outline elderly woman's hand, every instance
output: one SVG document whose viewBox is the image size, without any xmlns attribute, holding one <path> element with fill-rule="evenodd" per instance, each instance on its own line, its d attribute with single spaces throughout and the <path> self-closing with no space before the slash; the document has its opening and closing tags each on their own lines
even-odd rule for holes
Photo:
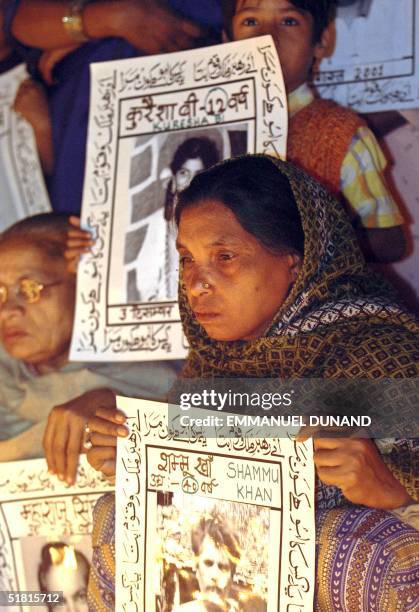
<svg viewBox="0 0 419 612">
<path fill-rule="evenodd" d="M 314 442 L 314 460 L 320 480 L 325 484 L 339 487 L 347 499 L 353 503 L 380 509 L 394 509 L 414 502 L 405 489 L 393 475 L 384 463 L 373 441 L 369 439 L 351 438 L 316 438 Z"/>
<path fill-rule="evenodd" d="M 43 445 L 48 466 L 50 472 L 57 475 L 62 480 L 72 485 L 75 481 L 79 457 L 83 449 L 85 426 L 88 420 L 96 411 L 100 407 L 116 408 L 115 393 L 111 389 L 102 388 L 89 391 L 78 397 L 63 404 L 54 407 L 50 413 L 44 435 Z"/>
<path fill-rule="evenodd" d="M 93 446 L 87 453 L 87 458 L 91 466 L 95 469 L 102 472 L 106 477 L 114 477 L 116 470 L 116 453 L 117 437 L 126 437 L 129 432 L 128 428 L 123 425 L 127 419 L 122 412 L 113 408 L 99 408 L 95 413 L 94 417 L 89 418 L 90 440 Z"/>
</svg>

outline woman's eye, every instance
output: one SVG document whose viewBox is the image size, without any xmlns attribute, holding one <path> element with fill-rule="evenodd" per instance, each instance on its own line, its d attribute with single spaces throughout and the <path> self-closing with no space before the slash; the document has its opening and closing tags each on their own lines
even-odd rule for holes
<svg viewBox="0 0 419 612">
<path fill-rule="evenodd" d="M 295 26 L 299 25 L 298 21 L 295 18 L 291 17 L 286 17 L 282 20 L 281 25 L 290 26 Z"/>
<path fill-rule="evenodd" d="M 234 255 L 231 253 L 219 253 L 218 255 L 218 259 L 222 261 L 231 261 L 233 258 L 234 260 Z"/>
<path fill-rule="evenodd" d="M 243 25 L 247 27 L 255 27 L 259 25 L 259 24 L 256 18 L 252 17 L 247 17 L 242 21 L 242 25 Z"/>
<path fill-rule="evenodd" d="M 184 266 L 188 264 L 193 262 L 193 258 L 191 256 L 187 255 L 182 255 L 184 256 L 180 256 L 179 260 L 181 265 Z"/>
<path fill-rule="evenodd" d="M 190 174 L 190 172 L 186 169 L 181 169 L 177 172 L 176 177 L 177 179 L 181 179 L 183 180 L 189 178 Z"/>
</svg>

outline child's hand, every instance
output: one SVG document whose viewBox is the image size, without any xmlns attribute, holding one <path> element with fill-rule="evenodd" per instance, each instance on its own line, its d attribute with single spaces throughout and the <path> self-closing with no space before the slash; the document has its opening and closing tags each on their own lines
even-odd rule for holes
<svg viewBox="0 0 419 612">
<path fill-rule="evenodd" d="M 94 243 L 91 233 L 80 228 L 80 218 L 72 216 L 68 219 L 75 229 L 70 229 L 67 234 L 66 249 L 64 253 L 65 258 L 68 260 L 67 266 L 68 272 L 76 273 L 78 264 L 81 256 L 83 254 L 90 251 L 91 247 Z"/>
<path fill-rule="evenodd" d="M 26 78 L 20 85 L 15 97 L 12 109 L 23 117 L 33 126 L 34 130 L 38 129 L 40 124 L 49 123 L 49 112 L 46 94 L 42 85 L 34 81 L 30 78 Z"/>
<path fill-rule="evenodd" d="M 48 175 L 52 174 L 54 166 L 54 153 L 52 139 L 52 129 L 46 93 L 42 85 L 29 78 L 21 83 L 15 97 L 13 105 L 13 110 L 29 122 L 33 129 L 39 156 L 43 171 Z"/>
</svg>

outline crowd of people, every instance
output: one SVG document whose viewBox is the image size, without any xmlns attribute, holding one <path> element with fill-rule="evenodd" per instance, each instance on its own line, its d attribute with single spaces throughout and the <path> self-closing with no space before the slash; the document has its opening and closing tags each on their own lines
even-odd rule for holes
<svg viewBox="0 0 419 612">
<path fill-rule="evenodd" d="M 128 435 L 123 414 L 116 409 L 115 394 L 163 401 L 176 378 L 252 377 L 257 378 L 417 378 L 418 323 L 388 283 L 368 267 L 365 261 L 387 263 L 402 258 L 406 250 L 405 221 L 385 179 L 386 159 L 366 121 L 349 109 L 315 96 L 309 84 L 313 68 L 333 49 L 335 0 L 172 0 L 168 3 L 152 0 L 0 0 L 0 74 L 25 61 L 30 76 L 19 88 L 13 108 L 31 122 L 54 213 L 27 217 L 0 234 L 0 461 L 46 456 L 49 470 L 68 484 L 73 484 L 88 427 L 89 437 L 88 461 L 109 478 L 115 477 L 116 437 Z M 89 99 L 89 65 L 94 62 L 181 50 L 271 33 L 281 62 L 288 97 L 289 123 L 287 163 L 261 154 L 222 161 L 203 138 L 192 138 L 178 148 L 172 161 L 162 216 L 176 219 L 181 278 L 179 302 L 183 328 L 190 346 L 187 362 L 75 363 L 68 359 L 74 317 L 77 262 L 93 240 L 79 225 L 84 173 Z M 374 440 L 354 437 L 330 438 L 324 432 L 313 443 L 318 482 L 316 504 L 317 569 L 315 606 L 317 610 L 415 610 L 419 604 L 417 445 L 414 439 Z M 110 494 L 97 504 L 93 537 L 94 555 L 88 595 L 90 610 L 114 610 L 114 501 Z M 229 602 L 238 554 L 233 540 L 226 544 L 212 535 L 210 522 L 199 545 L 195 546 L 197 581 L 206 584 L 200 559 L 209 549 L 224 585 L 218 601 L 184 602 L 178 610 L 242 610 Z"/>
</svg>

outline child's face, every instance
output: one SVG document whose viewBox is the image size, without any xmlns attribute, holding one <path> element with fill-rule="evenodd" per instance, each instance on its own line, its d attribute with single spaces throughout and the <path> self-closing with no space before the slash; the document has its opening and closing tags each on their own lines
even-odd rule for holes
<svg viewBox="0 0 419 612">
<path fill-rule="evenodd" d="M 322 43 L 313 44 L 313 18 L 309 12 L 298 9 L 289 0 L 237 0 L 235 13 L 232 24 L 233 40 L 240 40 L 266 34 L 272 34 L 281 63 L 287 92 L 291 92 L 307 81 L 314 59 L 323 57 L 324 47 Z"/>
</svg>

